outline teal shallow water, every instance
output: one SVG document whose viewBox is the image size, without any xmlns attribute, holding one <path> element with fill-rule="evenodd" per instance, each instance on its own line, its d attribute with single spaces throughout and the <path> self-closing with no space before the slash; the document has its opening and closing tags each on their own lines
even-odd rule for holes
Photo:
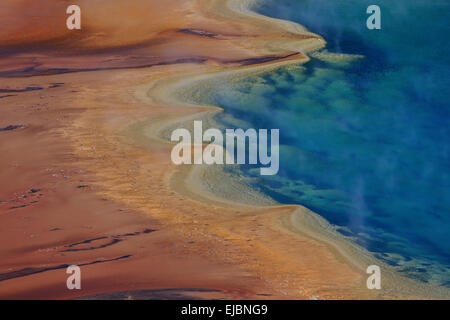
<svg viewBox="0 0 450 320">
<path fill-rule="evenodd" d="M 341 227 L 340 231 L 407 276 L 445 287 L 450 287 L 450 140 L 450 114 L 449 97 L 450 45 L 449 41 L 450 1 L 399 0 L 394 2 L 385 0 L 376 1 L 382 11 L 382 31 L 369 31 L 365 24 L 367 6 L 374 3 L 367 1 L 278 0 L 265 2 L 258 10 L 263 14 L 294 21 L 323 36 L 328 42 L 327 51 L 363 55 L 365 59 L 357 59 L 347 64 L 315 59 L 303 66 L 282 68 L 235 84 L 222 79 L 214 81 L 214 92 L 200 93 L 203 102 L 219 104 L 226 112 L 217 118 L 228 128 L 280 128 L 280 173 L 272 177 L 261 177 L 257 168 L 249 166 L 241 168 L 244 175 L 252 178 L 253 186 L 283 203 L 295 203 L 304 205 Z"/>
</svg>

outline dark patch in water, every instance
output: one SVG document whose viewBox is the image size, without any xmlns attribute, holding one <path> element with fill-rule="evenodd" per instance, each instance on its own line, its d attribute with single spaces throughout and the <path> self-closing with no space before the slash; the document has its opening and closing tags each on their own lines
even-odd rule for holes
<svg viewBox="0 0 450 320">
<path fill-rule="evenodd" d="M 9 126 L 2 128 L 0 128 L 0 132 L 3 131 L 10 131 L 14 130 L 25 127 L 22 125 L 9 125 Z"/>
<path fill-rule="evenodd" d="M 11 207 L 8 209 L 16 209 L 26 207 L 29 205 L 25 204 L 24 205 L 20 205 Z"/>
<path fill-rule="evenodd" d="M 245 59 L 233 61 L 231 60 L 227 60 L 223 62 L 227 63 L 238 63 L 242 65 L 250 65 L 257 64 L 274 61 L 276 60 L 280 60 L 285 59 L 299 54 L 301 54 L 297 52 L 295 53 L 290 54 L 283 56 L 270 56 L 254 58 Z"/>
<path fill-rule="evenodd" d="M 187 29 L 182 29 L 178 30 L 178 32 L 194 35 L 207 37 L 212 38 L 219 36 L 217 34 L 202 30 L 194 29 L 189 29 L 185 28 Z"/>
<path fill-rule="evenodd" d="M 23 89 L 0 89 L 0 93 L 15 93 L 26 92 L 31 91 L 42 90 L 45 88 L 33 86 L 29 86 Z"/>
<path fill-rule="evenodd" d="M 82 68 L 78 69 L 62 68 L 40 69 L 33 67 L 15 70 L 9 71 L 0 72 L 0 77 L 29 77 L 41 75 L 41 76 L 80 72 L 98 71 L 113 70 L 136 69 L 148 68 L 155 66 L 168 65 L 184 63 L 203 63 L 207 61 L 207 58 L 200 57 L 198 58 L 189 58 L 177 59 L 173 61 L 167 61 L 135 66 L 112 67 L 98 68 Z"/>
<path fill-rule="evenodd" d="M 44 268 L 34 267 L 26 268 L 6 273 L 0 274 L 0 282 L 3 281 L 15 278 L 23 277 L 39 273 L 43 273 L 43 272 L 61 269 L 65 269 L 71 265 L 67 264 L 61 264 L 53 266 Z M 77 265 L 80 266 L 79 267 L 96 264 L 109 262 L 126 259 L 133 255 L 125 255 L 116 258 L 103 260 L 97 260 L 90 262 Z"/>
<path fill-rule="evenodd" d="M 78 298 L 75 300 L 130 300 L 128 299 L 137 300 L 203 300 L 191 294 L 194 293 L 215 293 L 221 292 L 223 291 L 214 289 L 194 288 L 168 288 L 166 289 L 133 290 L 128 291 L 112 292 L 97 294 Z"/>
<path fill-rule="evenodd" d="M 146 230 L 136 232 L 123 234 L 121 235 L 103 236 L 89 239 L 70 244 L 65 246 L 67 249 L 62 250 L 59 252 L 71 252 L 84 251 L 100 249 L 111 246 L 125 240 L 121 238 L 123 238 L 141 235 L 142 234 L 147 234 L 156 231 L 152 229 L 144 229 Z M 80 245 L 89 244 L 98 241 L 106 239 L 112 239 L 107 243 L 103 244 L 86 248 L 73 248 Z"/>
<path fill-rule="evenodd" d="M 111 246 L 119 242 L 124 241 L 121 239 L 112 239 L 111 241 L 105 244 L 97 246 L 85 248 L 78 248 L 72 249 L 74 248 L 63 250 L 59 251 L 61 252 L 71 252 L 86 251 L 99 249 Z"/>
<path fill-rule="evenodd" d="M 63 84 L 64 86 L 64 83 L 53 83 L 48 87 L 51 88 L 55 88 L 62 87 Z"/>
</svg>

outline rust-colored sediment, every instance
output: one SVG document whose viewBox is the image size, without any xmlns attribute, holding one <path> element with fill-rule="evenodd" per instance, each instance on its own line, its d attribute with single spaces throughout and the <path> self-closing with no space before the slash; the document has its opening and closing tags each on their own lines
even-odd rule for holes
<svg viewBox="0 0 450 320">
<path fill-rule="evenodd" d="M 305 52 L 323 45 L 323 39 L 304 30 L 279 24 L 275 21 L 232 11 L 225 5 L 227 1 L 203 0 L 133 1 L 133 7 L 126 1 L 76 1 L 82 8 L 82 31 L 65 30 L 65 9 L 70 1 L 55 1 L 5 0 L 0 5 L 0 41 L 3 53 L 0 60 L 0 129 L 0 167 L 0 298 L 71 298 L 123 291 L 176 288 L 198 288 L 212 291 L 188 291 L 187 295 L 202 298 L 371 298 L 374 294 L 365 288 L 364 274 L 328 245 L 285 227 L 287 217 L 300 207 L 223 206 L 174 191 L 172 183 L 183 184 L 183 179 L 173 176 L 178 170 L 170 161 L 170 144 L 145 133 L 141 123 L 161 123 L 206 110 L 206 107 L 163 105 L 151 97 L 139 98 L 136 89 L 153 82 L 179 76 L 227 70 L 282 61 L 306 62 Z M 65 267 L 73 264 L 82 266 L 82 290 L 67 290 Z"/>
</svg>

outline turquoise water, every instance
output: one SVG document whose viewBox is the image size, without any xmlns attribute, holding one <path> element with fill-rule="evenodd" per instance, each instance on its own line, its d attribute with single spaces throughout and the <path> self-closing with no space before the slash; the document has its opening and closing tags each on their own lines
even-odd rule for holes
<svg viewBox="0 0 450 320">
<path fill-rule="evenodd" d="M 208 93 L 212 100 L 227 111 L 218 118 L 226 127 L 280 128 L 280 171 L 277 176 L 261 177 L 257 168 L 243 167 L 244 174 L 252 179 L 254 186 L 281 202 L 303 204 L 338 226 L 344 235 L 354 237 L 358 243 L 407 276 L 440 286 L 450 287 L 450 164 L 450 108 L 449 104 L 450 38 L 450 1 L 376 0 L 382 11 L 382 30 L 368 30 L 365 23 L 367 6 L 376 2 L 370 1 L 274 0 L 266 2 L 258 11 L 266 15 L 298 22 L 327 39 L 329 52 L 363 55 L 365 58 L 343 63 L 315 59 L 303 66 L 284 68 L 252 78 L 237 85 L 224 81 L 215 84 L 215 91 Z"/>
</svg>

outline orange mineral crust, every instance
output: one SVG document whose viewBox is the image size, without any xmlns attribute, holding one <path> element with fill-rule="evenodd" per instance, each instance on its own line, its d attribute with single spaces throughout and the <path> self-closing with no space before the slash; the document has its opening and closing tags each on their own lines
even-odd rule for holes
<svg viewBox="0 0 450 320">
<path fill-rule="evenodd" d="M 203 63 L 207 61 L 213 61 L 220 64 L 233 63 L 239 64 L 252 62 L 262 58 L 275 59 L 282 57 L 295 55 L 299 58 L 304 56 L 297 50 L 281 47 L 274 52 L 264 44 L 271 39 L 282 39 L 287 36 L 284 31 L 272 26 L 240 18 L 237 13 L 227 16 L 210 17 L 212 11 L 218 6 L 211 7 L 215 1 L 194 0 L 184 1 L 175 0 L 163 1 L 139 0 L 131 2 L 124 0 L 76 1 L 81 9 L 82 24 L 80 30 L 67 30 L 66 25 L 66 7 L 72 2 L 47 0 L 38 2 L 32 0 L 24 1 L 7 0 L 1 4 L 0 19 L 2 26 L 0 37 L 4 59 L 0 63 L 0 74 L 9 75 L 42 74 L 83 70 L 91 70 L 134 67 L 147 67 L 160 64 L 173 64 L 185 62 Z M 310 34 L 291 34 L 286 41 L 310 39 L 320 37 Z"/>
</svg>

